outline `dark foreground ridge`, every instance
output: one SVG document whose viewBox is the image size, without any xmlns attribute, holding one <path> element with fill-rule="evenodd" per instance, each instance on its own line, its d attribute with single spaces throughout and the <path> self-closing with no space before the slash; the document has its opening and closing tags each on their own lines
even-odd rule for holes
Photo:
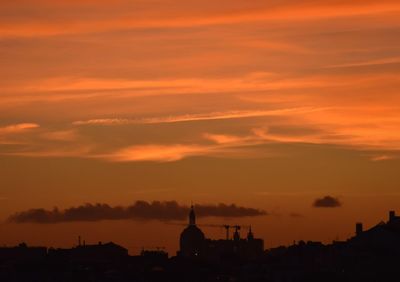
<svg viewBox="0 0 400 282">
<path fill-rule="evenodd" d="M 228 232 L 225 240 L 208 240 L 196 223 L 195 213 L 192 206 L 189 217 L 189 223 L 182 233 L 180 239 L 180 249 L 176 256 L 169 257 L 166 252 L 158 250 L 149 251 L 143 250 L 139 256 L 129 256 L 127 249 L 113 243 L 90 245 L 84 243 L 70 249 L 57 249 L 42 247 L 28 247 L 25 243 L 15 247 L 0 247 L 0 281 L 58 282 L 71 281 L 91 281 L 95 282 L 110 281 L 227 281 L 265 281 L 270 282 L 325 281 L 380 281 L 400 281 L 400 218 L 391 211 L 387 222 L 381 222 L 365 232 L 361 223 L 357 223 L 355 236 L 345 241 L 336 241 L 328 245 L 317 242 L 307 242 L 301 241 L 290 246 L 264 250 L 263 240 L 255 238 L 250 226 L 246 238 L 240 238 L 240 226 L 224 226 Z M 231 227 L 234 231 L 232 239 L 229 233 Z"/>
</svg>

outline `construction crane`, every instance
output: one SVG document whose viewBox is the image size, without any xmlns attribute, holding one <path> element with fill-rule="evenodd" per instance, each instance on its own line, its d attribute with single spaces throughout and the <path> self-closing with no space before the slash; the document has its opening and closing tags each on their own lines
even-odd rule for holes
<svg viewBox="0 0 400 282">
<path fill-rule="evenodd" d="M 226 232 L 226 240 L 230 240 L 230 230 L 233 229 L 234 229 L 236 234 L 237 233 L 243 228 L 244 229 L 248 229 L 248 230 L 252 227 L 249 225 L 236 225 L 218 224 L 197 224 L 197 226 L 203 227 L 220 228 L 224 228 Z M 186 226 L 188 224 L 182 223 L 168 223 L 174 225 Z"/>
<path fill-rule="evenodd" d="M 230 240 L 230 230 L 231 228 L 235 230 L 235 233 L 237 233 L 237 235 L 242 228 L 250 229 L 252 227 L 248 225 L 230 225 L 224 224 L 220 225 L 210 224 L 212 225 L 206 224 L 203 225 L 199 225 L 199 226 L 210 227 L 224 228 L 226 232 L 226 240 Z"/>
<path fill-rule="evenodd" d="M 225 227 L 226 233 L 226 240 L 229 240 L 230 239 L 229 235 L 229 231 L 232 227 L 235 231 L 235 234 L 238 234 L 241 229 L 244 228 L 249 229 L 252 227 L 248 225 L 223 225 L 224 229 Z"/>
</svg>

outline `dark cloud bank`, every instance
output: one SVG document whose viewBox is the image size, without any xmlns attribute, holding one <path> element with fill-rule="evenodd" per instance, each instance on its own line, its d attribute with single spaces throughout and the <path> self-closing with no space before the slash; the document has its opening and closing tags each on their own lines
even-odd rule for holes
<svg viewBox="0 0 400 282">
<path fill-rule="evenodd" d="M 156 220 L 163 221 L 186 220 L 190 207 L 178 204 L 176 201 L 155 201 L 151 202 L 141 201 L 136 201 L 134 204 L 126 207 L 118 206 L 113 207 L 106 204 L 87 204 L 62 210 L 55 208 L 52 210 L 40 209 L 32 209 L 14 214 L 9 217 L 8 221 L 16 223 L 39 223 L 46 224 L 66 222 L 83 221 L 118 220 L 128 219 L 135 220 Z M 234 204 L 228 205 L 222 203 L 217 205 L 195 205 L 197 217 L 222 217 L 226 218 L 251 217 L 264 215 L 268 214 L 265 211 L 257 209 L 238 206 Z"/>
<path fill-rule="evenodd" d="M 325 196 L 325 197 L 317 199 L 314 201 L 313 206 L 317 208 L 334 208 L 339 207 L 343 204 L 338 200 L 340 199 L 330 196 Z"/>
</svg>

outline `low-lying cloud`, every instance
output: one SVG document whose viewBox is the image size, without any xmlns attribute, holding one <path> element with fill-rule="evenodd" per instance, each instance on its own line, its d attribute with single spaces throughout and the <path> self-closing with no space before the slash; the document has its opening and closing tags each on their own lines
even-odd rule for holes
<svg viewBox="0 0 400 282">
<path fill-rule="evenodd" d="M 316 199 L 313 204 L 314 207 L 319 208 L 334 208 L 342 206 L 342 204 L 339 199 L 331 196 L 324 196 L 326 197 Z"/>
<path fill-rule="evenodd" d="M 87 204 L 62 210 L 55 208 L 52 210 L 47 210 L 42 208 L 32 209 L 14 214 L 9 217 L 8 221 L 15 223 L 31 223 L 50 224 L 66 222 L 88 221 L 115 220 L 153 220 L 164 221 L 185 220 L 189 212 L 189 206 L 181 205 L 175 201 L 155 201 L 151 202 L 141 201 L 136 201 L 134 204 L 126 207 L 120 206 L 113 207 L 107 204 Z M 198 217 L 218 217 L 229 218 L 250 217 L 268 215 L 265 211 L 259 209 L 239 206 L 232 204 L 229 205 L 221 203 L 216 205 L 211 204 L 199 205 L 194 206 Z"/>
</svg>

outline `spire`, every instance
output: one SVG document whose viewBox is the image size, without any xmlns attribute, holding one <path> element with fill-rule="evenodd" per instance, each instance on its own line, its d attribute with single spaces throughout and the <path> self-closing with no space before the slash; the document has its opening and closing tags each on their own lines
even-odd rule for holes
<svg viewBox="0 0 400 282">
<path fill-rule="evenodd" d="M 247 237 L 248 240 L 253 240 L 254 238 L 254 236 L 252 232 L 251 226 L 250 225 Z"/>
<path fill-rule="evenodd" d="M 241 226 L 237 225 L 235 227 L 234 225 L 235 231 L 233 237 L 234 241 L 236 241 L 240 240 L 240 235 L 239 231 L 241 228 Z"/>
<path fill-rule="evenodd" d="M 194 210 L 194 207 L 192 203 L 189 215 L 189 225 L 196 225 L 196 218 Z"/>
</svg>

